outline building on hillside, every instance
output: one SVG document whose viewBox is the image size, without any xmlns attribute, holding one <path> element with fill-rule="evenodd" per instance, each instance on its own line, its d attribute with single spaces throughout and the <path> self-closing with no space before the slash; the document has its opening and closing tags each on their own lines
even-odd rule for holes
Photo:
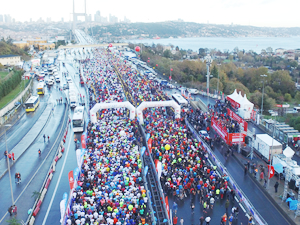
<svg viewBox="0 0 300 225">
<path fill-rule="evenodd" d="M 0 64 L 7 66 L 15 65 L 19 63 L 20 63 L 21 59 L 21 56 L 15 55 L 0 55 Z"/>
<path fill-rule="evenodd" d="M 14 45 L 20 48 L 24 49 L 25 47 L 29 47 L 29 43 L 25 41 L 14 41 L 13 44 Z"/>
<path fill-rule="evenodd" d="M 278 48 L 276 49 L 275 50 L 275 54 L 278 55 L 283 55 L 286 50 L 282 48 Z"/>
<path fill-rule="evenodd" d="M 27 39 L 26 41 L 29 45 L 33 45 L 36 49 L 37 48 L 39 44 L 43 43 L 47 43 L 47 40 L 43 39 Z"/>
<path fill-rule="evenodd" d="M 50 50 L 56 49 L 55 48 L 55 43 L 41 43 L 39 44 L 38 45 L 39 51 Z"/>
</svg>

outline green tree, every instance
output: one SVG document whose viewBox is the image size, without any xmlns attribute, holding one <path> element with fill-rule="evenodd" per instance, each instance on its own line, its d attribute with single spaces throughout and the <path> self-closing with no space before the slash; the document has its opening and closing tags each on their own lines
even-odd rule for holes
<svg viewBox="0 0 300 225">
<path fill-rule="evenodd" d="M 168 49 L 163 52 L 163 56 L 167 58 L 171 58 L 172 54 L 170 50 Z"/>
<path fill-rule="evenodd" d="M 297 92 L 294 98 L 295 98 L 296 101 L 300 102 L 300 92 L 298 90 Z"/>
<path fill-rule="evenodd" d="M 288 72 L 288 71 L 279 70 L 277 71 L 276 71 L 271 74 L 271 78 L 269 81 L 271 87 L 278 92 L 279 91 L 282 93 L 289 93 L 292 95 L 296 94 L 295 93 L 295 85 L 291 77 Z"/>
<path fill-rule="evenodd" d="M 217 78 L 218 76 L 218 69 L 215 64 L 214 66 L 213 64 L 213 68 L 211 70 L 211 76 L 212 74 L 214 78 Z"/>
<path fill-rule="evenodd" d="M 284 97 L 285 101 L 289 102 L 292 98 L 290 94 L 289 93 L 285 93 Z"/>
<path fill-rule="evenodd" d="M 298 66 L 298 62 L 294 60 L 290 62 L 290 66 L 293 67 L 297 68 Z"/>
<path fill-rule="evenodd" d="M 217 90 L 217 86 L 218 88 L 219 91 L 223 91 L 224 86 L 222 82 L 219 81 L 219 87 L 218 84 L 218 80 L 217 78 L 213 78 L 211 79 L 209 85 L 210 83 L 210 89 Z"/>
</svg>

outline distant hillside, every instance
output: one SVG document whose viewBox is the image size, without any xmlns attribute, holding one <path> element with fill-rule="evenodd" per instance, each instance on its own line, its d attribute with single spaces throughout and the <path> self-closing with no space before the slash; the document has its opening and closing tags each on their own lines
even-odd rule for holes
<svg viewBox="0 0 300 225">
<path fill-rule="evenodd" d="M 257 27 L 250 26 L 232 25 L 201 24 L 192 22 L 166 21 L 168 22 L 148 23 L 118 23 L 110 25 L 96 26 L 92 28 L 93 34 L 96 38 L 105 39 L 143 38 L 153 38 L 158 37 L 162 38 L 175 37 L 249 37 L 268 36 L 277 37 L 300 36 L 300 27 L 288 28 Z"/>
<path fill-rule="evenodd" d="M 27 52 L 20 48 L 12 44 L 12 40 L 10 39 L 6 41 L 3 38 L 0 42 L 0 55 L 7 55 L 11 54 L 15 55 L 19 55 L 23 57 L 24 57 L 28 56 Z"/>
</svg>

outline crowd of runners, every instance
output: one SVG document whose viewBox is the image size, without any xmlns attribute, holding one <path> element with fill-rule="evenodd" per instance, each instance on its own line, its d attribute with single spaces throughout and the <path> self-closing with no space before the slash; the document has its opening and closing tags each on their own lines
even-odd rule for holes
<svg viewBox="0 0 300 225">
<path fill-rule="evenodd" d="M 135 224 L 152 224 L 148 205 L 149 201 L 141 174 L 142 170 L 142 164 L 140 154 L 141 138 L 137 120 L 129 120 L 125 109 L 103 109 L 97 116 L 98 120 L 95 124 L 89 123 L 87 130 L 87 148 L 81 170 L 81 175 L 76 189 L 73 194 L 72 214 L 68 219 L 68 224 L 122 224 L 130 225 Z M 197 122 L 194 128 L 205 129 L 209 123 L 210 114 L 205 114 L 201 111 L 182 112 L 182 119 L 176 119 L 171 108 L 167 107 L 160 108 L 148 108 L 143 111 L 145 132 L 149 134 L 152 141 L 152 158 L 160 162 L 162 166 L 162 172 L 159 178 L 165 194 L 171 197 L 175 202 L 173 210 L 175 214 L 174 219 L 177 224 L 177 203 L 190 199 L 191 212 L 193 213 L 196 201 L 200 202 L 203 212 L 200 221 L 201 225 L 205 220 L 209 224 L 215 201 L 224 199 L 226 212 L 221 218 L 221 224 L 230 224 L 238 216 L 239 208 L 234 206 L 231 213 L 228 209 L 235 195 L 234 191 L 228 191 L 228 182 L 227 177 L 222 177 L 217 173 L 216 166 L 211 165 L 208 161 L 208 154 L 202 144 L 198 142 L 187 127 L 184 118 L 194 118 Z M 145 79 L 127 63 L 123 61 L 115 54 L 103 49 L 94 50 L 94 58 L 83 62 L 83 71 L 87 81 L 90 101 L 90 109 L 98 102 L 113 102 L 130 101 L 136 108 L 142 101 L 153 101 L 168 100 L 167 96 L 162 93 L 159 85 Z M 235 129 L 235 121 L 231 121 L 223 112 L 224 108 L 217 105 L 218 120 L 230 129 Z"/>
<path fill-rule="evenodd" d="M 72 214 L 67 221 L 68 224 L 123 224 L 129 225 L 138 224 L 151 224 L 151 221 L 148 208 L 148 199 L 141 174 L 142 170 L 142 163 L 140 157 L 139 148 L 137 140 L 138 132 L 136 121 L 129 120 L 125 113 L 126 111 L 122 109 L 105 109 L 100 112 L 97 123 L 93 124 L 89 123 L 87 129 L 87 147 L 83 162 L 81 169 L 81 175 L 79 179 L 77 187 L 73 194 Z M 122 87 L 111 65 L 111 55 L 102 50 L 94 51 L 95 57 L 84 65 L 89 86 L 90 108 L 97 102 L 104 102 L 123 101 L 125 97 Z"/>
</svg>

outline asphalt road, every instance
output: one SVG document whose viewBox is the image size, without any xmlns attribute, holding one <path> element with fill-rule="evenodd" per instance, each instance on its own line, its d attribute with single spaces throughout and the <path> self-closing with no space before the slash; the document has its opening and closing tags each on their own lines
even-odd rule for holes
<svg viewBox="0 0 300 225">
<path fill-rule="evenodd" d="M 60 202 L 62 199 L 64 193 L 66 192 L 69 197 L 70 188 L 68 180 L 68 175 L 69 171 L 73 170 L 77 167 L 77 163 L 75 151 L 74 134 L 70 125 L 65 146 L 66 150 L 62 158 L 58 162 L 56 166 L 57 171 L 54 175 L 49 187 L 47 194 L 44 199 L 43 206 L 40 211 L 36 219 L 36 224 L 42 224 L 40 225 L 49 224 L 58 224 L 61 216 L 60 211 Z M 63 72 L 68 71 L 71 78 L 73 82 L 77 88 L 78 93 L 83 96 L 87 96 L 84 87 L 79 84 L 80 79 L 77 73 L 78 69 L 68 64 L 67 63 L 65 68 L 61 67 Z M 83 133 L 75 133 L 76 138 L 80 141 L 81 134 Z M 73 113 L 74 112 L 70 111 L 69 117 L 72 118 Z M 85 113 L 85 120 L 89 119 L 87 113 Z M 66 82 L 63 76 L 61 84 Z"/>
<path fill-rule="evenodd" d="M 18 207 L 18 214 L 17 218 L 25 221 L 27 218 L 27 212 L 33 205 L 35 199 L 30 197 L 34 191 L 39 191 L 54 157 L 55 151 L 56 149 L 51 147 L 59 133 L 60 127 L 65 109 L 64 103 L 58 105 L 54 106 L 54 110 L 43 130 L 38 136 L 34 142 L 11 168 L 11 174 L 13 195 L 15 200 L 15 203 Z M 12 204 L 10 187 L 9 182 L 9 174 L 7 173 L 1 178 L 0 182 L 5 185 L 0 185 L 1 208 L 6 210 L 0 210 L 0 223 L 8 219 L 7 211 L 8 207 Z M 21 174 L 22 181 L 19 185 L 15 183 L 14 175 L 17 171 Z M 52 90 L 50 99 L 60 96 L 59 90 Z M 24 133 L 21 128 L 15 130 L 17 136 L 23 137 Z M 49 141 L 44 141 L 43 134 L 49 135 L 50 139 Z M 38 152 L 39 148 L 42 152 L 41 156 L 39 156 Z M 34 124 L 28 124 L 29 128 Z"/>
</svg>

